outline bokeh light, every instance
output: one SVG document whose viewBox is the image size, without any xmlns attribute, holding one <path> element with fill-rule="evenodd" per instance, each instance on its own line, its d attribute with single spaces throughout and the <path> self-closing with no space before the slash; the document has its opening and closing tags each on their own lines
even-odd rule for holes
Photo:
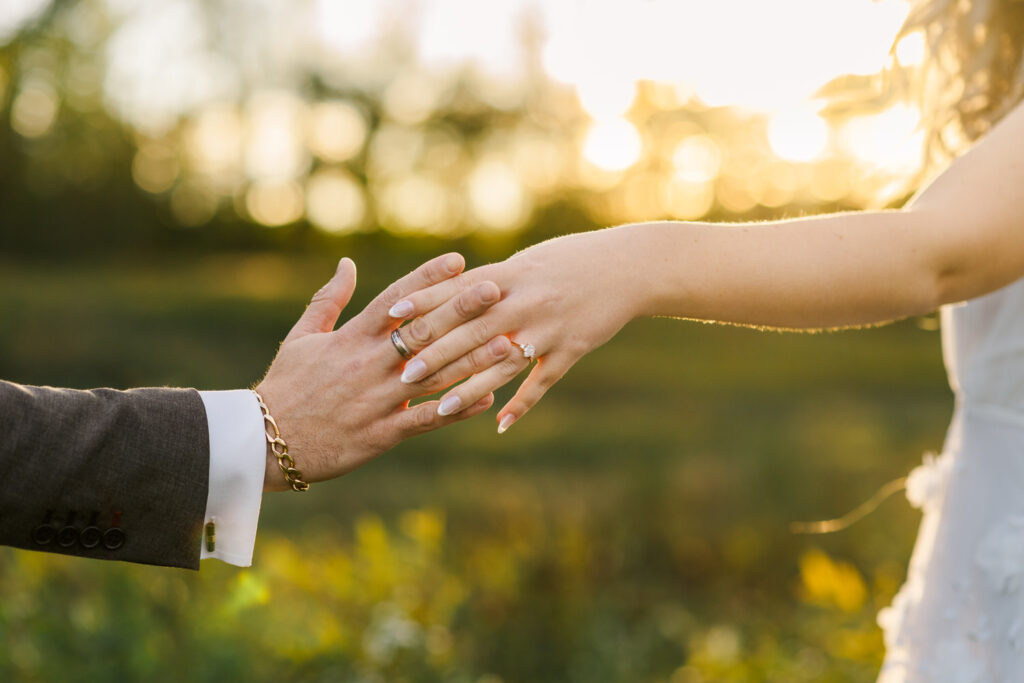
<svg viewBox="0 0 1024 683">
<path fill-rule="evenodd" d="M 663 193 L 663 203 L 666 213 L 673 218 L 681 220 L 694 220 L 705 216 L 710 210 L 713 204 L 715 196 L 714 185 L 710 182 L 696 182 L 677 177 L 665 183 Z"/>
<path fill-rule="evenodd" d="M 904 66 L 915 66 L 919 65 L 923 62 L 926 52 L 926 37 L 923 31 L 917 30 L 903 37 L 896 45 L 896 56 L 899 63 Z"/>
<path fill-rule="evenodd" d="M 642 150 L 642 140 L 634 125 L 624 119 L 615 119 L 597 123 L 587 132 L 583 148 L 583 154 L 585 159 L 602 170 L 611 171 L 619 171 L 627 169 L 638 161 Z"/>
<path fill-rule="evenodd" d="M 175 150 L 169 145 L 156 142 L 145 142 L 139 146 L 132 164 L 132 176 L 138 186 L 148 192 L 155 194 L 161 194 L 172 188 L 179 175 L 180 167 Z"/>
<path fill-rule="evenodd" d="M 847 122 L 842 131 L 843 145 L 851 155 L 877 169 L 894 174 L 911 173 L 922 165 L 923 156 L 924 132 L 920 129 L 921 119 L 920 109 L 909 105 L 897 105 L 876 114 L 855 117 Z"/>
<path fill-rule="evenodd" d="M 636 93 L 636 84 L 631 81 L 616 81 L 604 78 L 596 78 L 576 85 L 576 91 L 581 105 L 594 119 L 601 120 L 618 118 L 625 114 L 633 104 Z"/>
<path fill-rule="evenodd" d="M 26 24 L 31 22 L 44 12 L 49 4 L 48 0 L 5 0 L 0 6 L 0 44 L 4 44 L 9 40 Z"/>
<path fill-rule="evenodd" d="M 366 213 L 366 203 L 360 183 L 349 173 L 343 170 L 330 168 L 316 171 L 309 179 L 306 186 L 306 199 L 307 213 L 311 222 L 318 227 L 330 233 L 341 233 L 350 232 L 362 226 Z"/>
<path fill-rule="evenodd" d="M 510 230 L 521 226 L 528 216 L 526 195 L 523 186 L 516 172 L 506 164 L 496 161 L 484 161 L 473 170 L 468 180 L 469 199 L 473 217 L 486 227 L 498 230 Z"/>
<path fill-rule="evenodd" d="M 712 180 L 718 176 L 722 163 L 722 155 L 719 145 L 709 136 L 702 134 L 688 136 L 676 146 L 672 158 L 676 174 L 683 180 L 692 183 L 705 183 Z"/>
<path fill-rule="evenodd" d="M 298 221 L 303 215 L 304 197 L 301 187 L 293 180 L 262 180 L 253 183 L 246 192 L 245 205 L 252 218 L 259 223 L 269 227 L 277 227 Z"/>
<path fill-rule="evenodd" d="M 769 124 L 768 135 L 772 151 L 782 159 L 799 162 L 810 162 L 820 157 L 828 145 L 830 132 L 827 122 L 810 109 L 793 109 L 775 114 Z"/>
<path fill-rule="evenodd" d="M 46 134 L 54 124 L 59 110 L 60 101 L 56 90 L 50 83 L 40 79 L 33 79 L 24 83 L 19 90 L 11 108 L 11 125 L 15 131 L 24 136 L 30 138 L 40 137 Z"/>
<path fill-rule="evenodd" d="M 357 107 L 344 101 L 327 101 L 318 103 L 310 110 L 308 119 L 307 138 L 310 151 L 322 160 L 330 162 L 341 162 L 346 161 L 357 155 L 363 148 L 368 132 L 368 126 L 363 114 Z"/>
<path fill-rule="evenodd" d="M 245 161 L 247 175 L 253 179 L 295 179 L 305 172 L 310 162 L 308 151 L 304 143 L 303 127 L 306 111 L 304 102 L 293 94 L 283 91 L 257 93 L 250 100 L 246 108 Z"/>
<path fill-rule="evenodd" d="M 411 174 L 385 184 L 376 193 L 379 199 L 379 213 L 383 219 L 383 226 L 399 234 L 420 232 L 429 234 L 450 236 L 459 232 L 460 225 L 454 204 L 454 196 L 445 183 L 433 177 L 419 174 Z"/>
<path fill-rule="evenodd" d="M 187 124 L 184 133 L 184 147 L 191 169 L 197 173 L 208 178 L 210 183 L 220 186 L 234 184 L 240 176 L 243 147 L 243 122 L 238 108 L 230 103 L 208 105 L 198 112 Z"/>
</svg>

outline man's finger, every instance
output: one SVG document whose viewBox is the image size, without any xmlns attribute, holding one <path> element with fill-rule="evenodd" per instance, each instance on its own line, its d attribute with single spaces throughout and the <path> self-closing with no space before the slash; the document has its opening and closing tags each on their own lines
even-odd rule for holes
<svg viewBox="0 0 1024 683">
<path fill-rule="evenodd" d="M 346 257 L 339 262 L 335 275 L 315 294 L 304 312 L 287 336 L 285 342 L 311 334 L 329 332 L 333 330 L 342 311 L 353 295 L 356 284 L 356 266 L 350 258 Z"/>
<path fill-rule="evenodd" d="M 432 259 L 389 286 L 368 305 L 358 317 L 361 323 L 369 326 L 369 332 L 374 334 L 389 331 L 399 325 L 399 320 L 389 315 L 388 311 L 410 294 L 457 276 L 465 267 L 465 259 L 459 253 L 450 253 Z"/>
</svg>

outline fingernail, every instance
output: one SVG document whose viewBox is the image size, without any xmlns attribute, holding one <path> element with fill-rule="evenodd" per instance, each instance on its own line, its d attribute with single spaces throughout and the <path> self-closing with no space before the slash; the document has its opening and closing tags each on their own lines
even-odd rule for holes
<svg viewBox="0 0 1024 683">
<path fill-rule="evenodd" d="M 402 383 L 411 383 L 417 381 L 425 376 L 427 371 L 426 363 L 420 359 L 414 358 L 406 364 L 401 377 Z"/>
<path fill-rule="evenodd" d="M 355 265 L 349 257 L 343 257 L 339 262 L 336 268 L 336 272 L 340 271 L 342 267 L 346 262 L 353 263 L 353 267 Z"/>
<path fill-rule="evenodd" d="M 462 260 L 460 256 L 456 254 L 452 254 L 445 259 L 445 267 L 448 272 L 453 273 L 457 272 L 461 266 Z"/>
<path fill-rule="evenodd" d="M 404 300 L 395 304 L 389 311 L 389 316 L 396 318 L 405 318 L 414 312 L 414 304 L 410 301 Z"/>
<path fill-rule="evenodd" d="M 500 422 L 497 430 L 498 434 L 502 434 L 516 421 L 516 417 L 512 414 L 508 414 L 503 417 Z"/>
<path fill-rule="evenodd" d="M 451 395 L 442 400 L 442 401 L 438 408 L 438 414 L 441 416 L 447 416 L 456 412 L 460 409 L 462 402 L 461 398 L 456 395 Z"/>
</svg>

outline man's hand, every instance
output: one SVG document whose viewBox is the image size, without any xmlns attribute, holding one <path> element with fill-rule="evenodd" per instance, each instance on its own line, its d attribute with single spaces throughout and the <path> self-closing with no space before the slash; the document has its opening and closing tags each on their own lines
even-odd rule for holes
<svg viewBox="0 0 1024 683">
<path fill-rule="evenodd" d="M 512 346 L 504 335 L 485 340 L 467 340 L 465 346 L 448 348 L 442 372 L 415 383 L 400 382 L 404 361 L 390 340 L 390 334 L 401 322 L 388 315 L 391 308 L 410 294 L 459 275 L 466 262 L 459 254 L 448 254 L 431 260 L 389 287 L 357 315 L 335 331 L 334 326 L 355 290 L 356 266 L 348 257 L 340 262 L 335 276 L 317 293 L 283 343 L 265 378 L 256 386 L 278 424 L 296 464 L 307 482 L 329 479 L 348 472 L 409 437 L 479 414 L 492 405 L 494 397 L 489 393 L 453 416 L 439 416 L 436 400 L 409 407 L 409 400 L 432 393 L 489 367 L 507 357 Z M 500 290 L 493 282 L 481 281 L 451 297 L 418 323 L 416 331 L 402 336 L 415 353 L 456 327 L 479 316 L 500 299 Z M 269 447 L 264 490 L 284 490 L 287 484 Z"/>
</svg>

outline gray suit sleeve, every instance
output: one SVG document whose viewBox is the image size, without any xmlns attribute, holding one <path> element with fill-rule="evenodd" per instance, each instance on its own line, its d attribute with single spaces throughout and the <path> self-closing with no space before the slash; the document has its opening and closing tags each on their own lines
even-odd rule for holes
<svg viewBox="0 0 1024 683">
<path fill-rule="evenodd" d="M 197 569 L 209 474 L 209 436 L 205 410 L 199 393 L 193 389 L 75 390 L 24 386 L 0 381 L 0 544 L 72 555 Z"/>
</svg>

